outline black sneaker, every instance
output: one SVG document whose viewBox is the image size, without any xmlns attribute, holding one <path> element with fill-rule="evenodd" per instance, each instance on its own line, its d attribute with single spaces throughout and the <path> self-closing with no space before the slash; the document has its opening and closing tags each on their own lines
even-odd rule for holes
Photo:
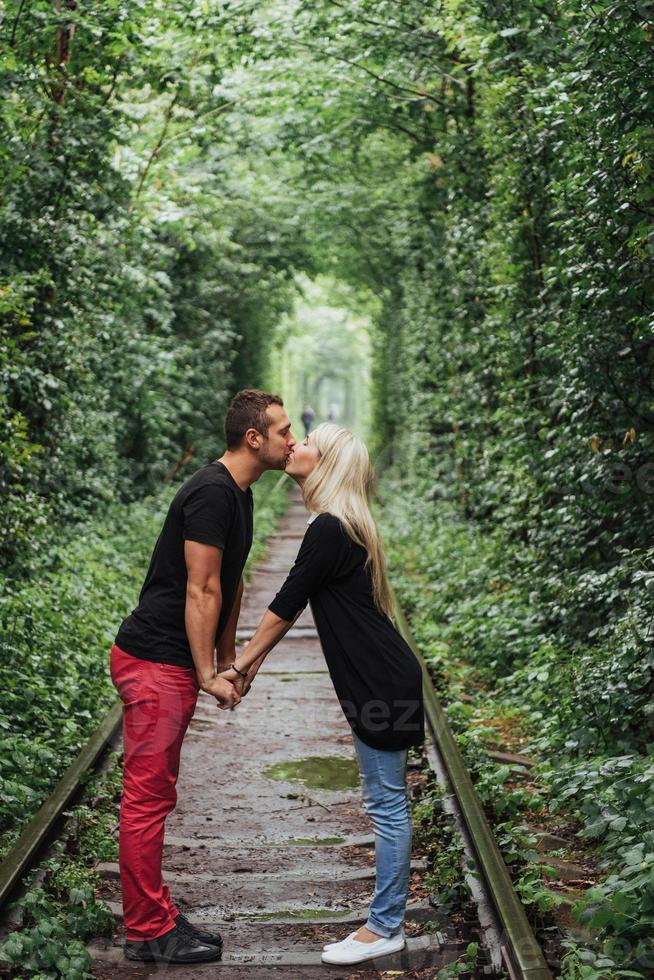
<svg viewBox="0 0 654 980">
<path fill-rule="evenodd" d="M 135 941 L 127 940 L 124 945 L 124 954 L 127 959 L 136 961 L 174 963 L 199 963 L 215 961 L 222 957 L 222 947 L 202 942 L 176 926 L 170 930 L 156 939 L 141 941 Z"/>
<path fill-rule="evenodd" d="M 204 930 L 193 924 L 180 912 L 174 919 L 175 924 L 180 930 L 202 942 L 222 948 L 223 944 L 222 936 L 218 933 L 212 933 Z"/>
</svg>

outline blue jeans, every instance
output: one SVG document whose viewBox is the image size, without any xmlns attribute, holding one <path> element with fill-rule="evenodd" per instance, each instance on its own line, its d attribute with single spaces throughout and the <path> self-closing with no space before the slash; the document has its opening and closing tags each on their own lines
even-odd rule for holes
<svg viewBox="0 0 654 980">
<path fill-rule="evenodd" d="M 362 794 L 364 807 L 373 824 L 375 839 L 376 878 L 375 889 L 366 926 L 372 931 L 386 938 L 398 934 L 403 927 L 409 885 L 412 835 L 411 811 L 406 782 L 407 750 L 384 750 L 372 748 L 352 732 L 360 770 Z"/>
</svg>

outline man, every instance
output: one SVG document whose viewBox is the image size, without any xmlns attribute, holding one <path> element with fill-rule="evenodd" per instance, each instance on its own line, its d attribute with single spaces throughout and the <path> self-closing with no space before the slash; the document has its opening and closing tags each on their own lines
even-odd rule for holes
<svg viewBox="0 0 654 980">
<path fill-rule="evenodd" d="M 111 651 L 111 676 L 124 704 L 123 740 L 124 744 L 123 793 L 120 814 L 119 857 L 127 959 L 176 963 L 201 963 L 222 957 L 222 937 L 195 928 L 176 908 L 161 871 L 165 818 L 174 809 L 181 743 L 194 711 L 199 688 L 212 695 L 223 710 L 238 705 L 240 698 L 233 685 L 218 674 L 235 659 L 235 637 L 243 587 L 242 571 L 252 543 L 253 498 L 250 486 L 267 469 L 284 469 L 295 443 L 281 397 L 249 388 L 238 393 L 231 402 L 225 419 L 226 451 L 221 458 L 202 467 L 183 484 L 173 500 L 153 552 L 137 607 L 122 623 Z"/>
</svg>

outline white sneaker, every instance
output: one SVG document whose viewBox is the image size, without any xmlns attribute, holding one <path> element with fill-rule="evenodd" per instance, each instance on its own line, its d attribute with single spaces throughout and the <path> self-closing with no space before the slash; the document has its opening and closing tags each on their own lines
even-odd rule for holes
<svg viewBox="0 0 654 980">
<path fill-rule="evenodd" d="M 332 945 L 323 951 L 321 961 L 330 964 L 352 964 L 386 955 L 403 949 L 406 943 L 403 929 L 398 935 L 368 943 L 358 941 L 349 936 L 341 942 Z"/>
<path fill-rule="evenodd" d="M 329 949 L 337 945 L 345 940 L 335 941 L 324 944 L 323 949 Z M 356 934 L 356 930 L 346 937 L 347 940 L 352 939 Z"/>
</svg>

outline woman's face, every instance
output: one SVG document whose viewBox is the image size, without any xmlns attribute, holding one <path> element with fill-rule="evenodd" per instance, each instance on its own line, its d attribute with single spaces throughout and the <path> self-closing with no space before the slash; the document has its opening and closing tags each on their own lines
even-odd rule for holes
<svg viewBox="0 0 654 980">
<path fill-rule="evenodd" d="M 317 465 L 320 455 L 313 442 L 312 433 L 310 433 L 303 441 L 295 443 L 293 450 L 286 464 L 285 471 L 288 475 L 299 481 L 305 480 Z"/>
</svg>

